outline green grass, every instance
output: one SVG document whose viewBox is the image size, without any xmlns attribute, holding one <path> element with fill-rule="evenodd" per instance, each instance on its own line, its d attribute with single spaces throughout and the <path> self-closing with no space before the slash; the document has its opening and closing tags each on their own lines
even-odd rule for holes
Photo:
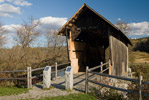
<svg viewBox="0 0 149 100">
<path fill-rule="evenodd" d="M 49 97 L 40 98 L 39 100 L 95 100 L 97 99 L 93 96 L 89 94 L 85 94 L 82 93 L 78 94 L 72 94 L 65 96 Z M 28 99 L 31 100 L 35 100 L 33 99 Z"/>
<path fill-rule="evenodd" d="M 19 94 L 25 92 L 29 91 L 28 90 L 27 88 L 23 88 L 11 87 L 0 87 L 0 96 L 4 96 L 8 95 Z"/>
</svg>

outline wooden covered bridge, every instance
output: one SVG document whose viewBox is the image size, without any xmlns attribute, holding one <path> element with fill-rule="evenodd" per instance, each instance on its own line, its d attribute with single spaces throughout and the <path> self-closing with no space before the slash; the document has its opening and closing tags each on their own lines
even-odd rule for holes
<svg viewBox="0 0 149 100">
<path fill-rule="evenodd" d="M 100 62 L 104 62 L 104 63 L 110 60 L 112 65 L 111 71 L 113 76 L 114 75 L 120 75 L 124 74 L 128 72 L 128 45 L 131 44 L 130 40 L 114 25 L 87 5 L 83 4 L 81 8 L 66 22 L 58 32 L 59 35 L 66 36 L 69 60 L 71 61 L 71 66 L 73 67 L 74 73 L 78 73 L 78 71 L 84 71 L 86 66 L 89 66 L 89 68 L 99 65 L 100 65 Z"/>
</svg>

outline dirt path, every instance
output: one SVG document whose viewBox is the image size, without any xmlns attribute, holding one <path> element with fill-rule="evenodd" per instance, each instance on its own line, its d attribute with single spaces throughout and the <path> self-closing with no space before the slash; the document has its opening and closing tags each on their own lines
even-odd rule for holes
<svg viewBox="0 0 149 100">
<path fill-rule="evenodd" d="M 42 89 L 42 85 L 34 85 L 32 89 L 28 91 L 30 92 L 26 93 L 23 93 L 18 95 L 2 96 L 1 95 L 0 100 L 12 100 L 27 99 L 32 99 L 30 98 L 38 99 L 42 97 L 51 97 L 55 96 L 66 95 L 74 93 L 84 92 L 85 84 L 85 77 L 84 73 L 80 73 L 76 75 L 74 75 L 74 89 L 71 91 L 66 91 L 65 88 L 65 79 L 64 77 L 56 79 L 58 80 L 56 81 L 52 81 L 52 86 L 54 87 L 49 90 L 44 90 Z"/>
</svg>

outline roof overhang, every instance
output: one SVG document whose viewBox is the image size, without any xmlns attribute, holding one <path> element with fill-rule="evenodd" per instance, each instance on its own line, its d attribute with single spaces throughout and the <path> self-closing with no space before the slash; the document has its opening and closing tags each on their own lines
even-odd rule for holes
<svg viewBox="0 0 149 100">
<path fill-rule="evenodd" d="M 86 8 L 90 10 L 105 21 L 105 22 L 109 24 L 109 26 L 110 26 L 115 29 L 117 30 L 117 32 L 121 34 L 127 41 L 131 46 L 133 44 L 131 42 L 126 35 L 118 28 L 113 24 L 101 15 L 94 10 L 84 3 L 76 13 L 62 26 L 57 33 L 59 35 L 66 36 L 66 30 L 70 28 L 72 25 L 72 24 L 78 17 L 83 10 L 83 8 Z"/>
</svg>

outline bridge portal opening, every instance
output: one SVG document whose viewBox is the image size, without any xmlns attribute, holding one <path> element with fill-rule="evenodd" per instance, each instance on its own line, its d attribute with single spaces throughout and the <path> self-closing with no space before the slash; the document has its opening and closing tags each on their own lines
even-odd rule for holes
<svg viewBox="0 0 149 100">
<path fill-rule="evenodd" d="M 85 71 L 86 66 L 88 66 L 90 68 L 97 66 L 101 64 L 102 61 L 103 63 L 109 60 L 109 48 L 108 50 L 109 44 L 109 37 L 100 32 L 99 29 L 96 29 L 92 30 L 85 30 L 81 32 L 80 33 L 73 41 L 72 38 L 71 32 L 70 32 L 68 40 L 69 48 L 69 57 L 71 62 L 74 67 L 74 65 L 76 66 L 74 70 L 79 71 Z"/>
</svg>

